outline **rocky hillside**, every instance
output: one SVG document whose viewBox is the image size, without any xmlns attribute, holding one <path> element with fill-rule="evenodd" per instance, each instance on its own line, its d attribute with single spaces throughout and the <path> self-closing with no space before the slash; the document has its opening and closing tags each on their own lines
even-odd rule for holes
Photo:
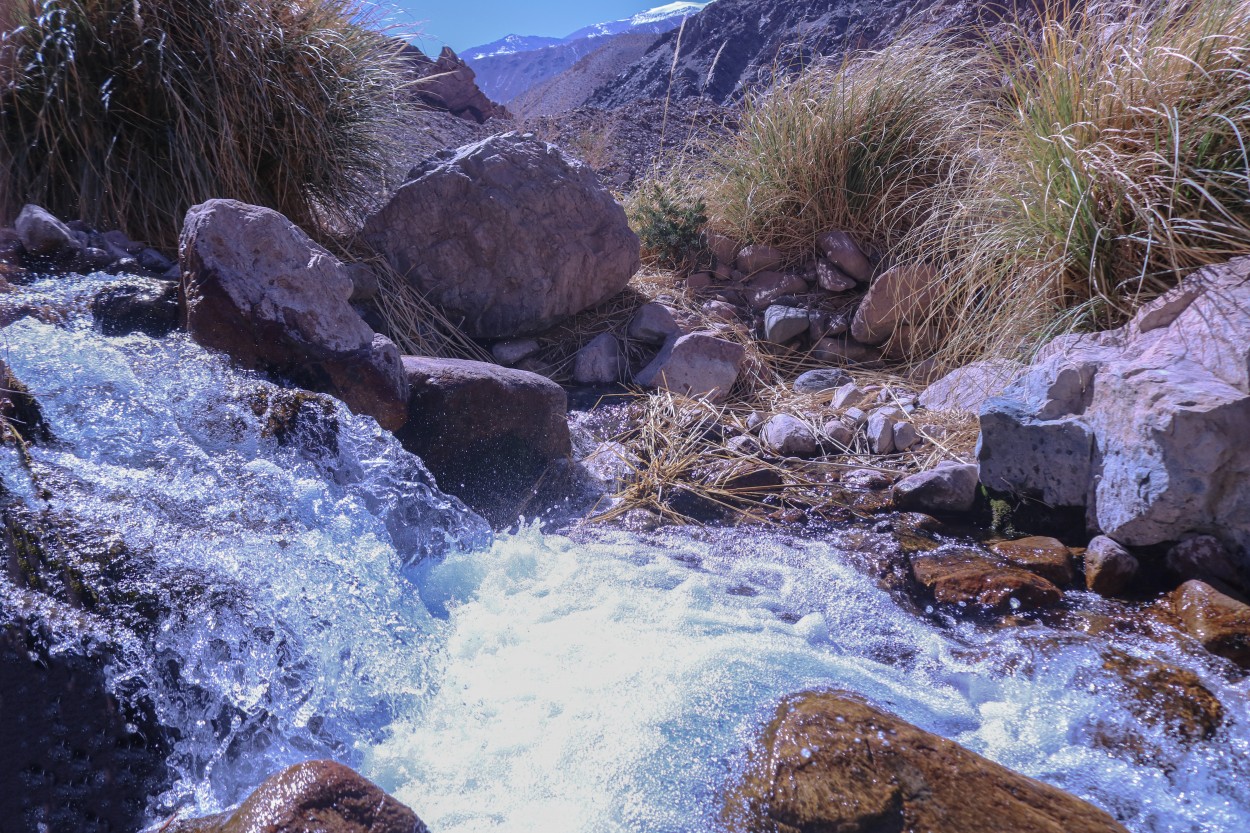
<svg viewBox="0 0 1250 833">
<path fill-rule="evenodd" d="M 492 118 L 510 118 L 507 110 L 487 97 L 476 83 L 474 71 L 449 48 L 445 47 L 436 60 L 431 58 L 414 45 L 406 43 L 402 45 L 401 54 L 411 67 L 416 83 L 411 87 L 413 96 L 430 109 L 449 113 L 458 118 L 471 120 L 481 124 Z"/>
<path fill-rule="evenodd" d="M 642 33 L 621 35 L 613 38 L 560 74 L 531 88 L 511 101 L 510 108 L 518 118 L 559 114 L 580 106 L 599 88 L 622 73 L 642 57 L 655 41 L 655 34 Z"/>
<path fill-rule="evenodd" d="M 636 99 L 702 96 L 724 104 L 741 97 L 745 90 L 820 58 L 837 58 L 850 50 L 880 46 L 913 27 L 921 32 L 942 29 L 972 29 L 982 22 L 991 24 L 1002 17 L 1002 10 L 1034 6 L 1033 0 L 1004 0 L 1000 4 L 968 0 L 718 0 L 687 21 L 678 43 L 678 31 L 668 32 L 620 78 L 606 83 L 587 101 L 593 106 L 614 107 Z"/>
<path fill-rule="evenodd" d="M 605 45 L 608 40 L 624 35 L 659 35 L 680 26 L 682 20 L 699 11 L 706 3 L 675 2 L 639 13 L 629 18 L 586 26 L 552 43 L 547 38 L 511 35 L 493 43 L 465 50 L 467 62 L 477 73 L 478 83 L 486 94 L 495 100 L 507 103 L 536 85 L 563 72 Z"/>
</svg>

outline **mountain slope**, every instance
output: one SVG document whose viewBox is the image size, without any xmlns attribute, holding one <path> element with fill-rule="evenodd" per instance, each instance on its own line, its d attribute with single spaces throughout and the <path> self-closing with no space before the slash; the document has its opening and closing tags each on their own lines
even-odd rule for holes
<svg viewBox="0 0 1250 833">
<path fill-rule="evenodd" d="M 651 33 L 625 34 L 610 38 L 597 49 L 563 72 L 538 84 L 511 100 L 509 108 L 519 118 L 557 114 L 579 107 L 602 85 L 621 74 L 639 59 L 656 40 L 656 35 Z"/>
<path fill-rule="evenodd" d="M 532 87 L 563 72 L 604 45 L 608 40 L 623 34 L 661 34 L 681 25 L 682 20 L 696 13 L 708 4 L 703 2 L 674 2 L 635 14 L 629 18 L 584 27 L 553 43 L 553 39 L 534 36 L 511 35 L 494 42 L 465 50 L 466 61 L 476 72 L 478 85 L 492 99 L 506 103 Z"/>
<path fill-rule="evenodd" d="M 725 104 L 740 98 L 745 91 L 821 58 L 838 58 L 848 51 L 881 46 L 913 27 L 920 33 L 949 29 L 968 32 L 982 23 L 991 25 L 1013 10 L 1028 10 L 1045 0 L 717 0 L 687 20 L 678 45 L 678 32 L 668 32 L 620 78 L 603 85 L 587 102 L 593 106 L 614 107 L 635 100 L 666 97 L 681 98 L 700 96 Z"/>
</svg>

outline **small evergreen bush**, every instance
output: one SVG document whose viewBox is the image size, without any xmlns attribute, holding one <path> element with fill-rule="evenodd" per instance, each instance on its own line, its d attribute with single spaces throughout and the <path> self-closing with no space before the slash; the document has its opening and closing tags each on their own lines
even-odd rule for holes
<svg viewBox="0 0 1250 833">
<path fill-rule="evenodd" d="M 655 181 L 650 181 L 640 188 L 633 201 L 630 212 L 634 227 L 639 236 L 645 258 L 656 265 L 674 269 L 689 268 L 697 263 L 705 250 L 701 235 L 707 222 L 705 203 L 699 198 Z"/>
</svg>

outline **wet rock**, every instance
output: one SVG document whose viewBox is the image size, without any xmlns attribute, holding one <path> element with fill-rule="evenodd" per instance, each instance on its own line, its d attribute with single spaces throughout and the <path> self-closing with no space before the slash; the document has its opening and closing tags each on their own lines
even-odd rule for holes
<svg viewBox="0 0 1250 833">
<path fill-rule="evenodd" d="M 850 291 L 857 286 L 856 280 L 845 273 L 837 267 L 822 259 L 816 262 L 816 273 L 818 285 L 823 289 L 832 293 L 840 293 Z"/>
<path fill-rule="evenodd" d="M 348 303 L 353 285 L 344 265 L 286 218 L 271 210 L 230 200 L 212 200 L 189 210 L 180 241 L 180 257 L 184 274 L 182 290 L 187 328 L 196 343 L 225 352 L 241 365 L 282 375 L 307 388 L 326 391 L 343 400 L 352 411 L 374 417 L 385 428 L 394 429 L 405 423 L 407 395 L 397 349 L 386 337 L 375 334 Z"/>
<path fill-rule="evenodd" d="M 901 325 L 913 323 L 923 317 L 936 298 L 940 288 L 938 271 L 926 264 L 896 266 L 876 278 L 855 313 L 850 332 L 857 342 L 867 345 L 885 344 Z"/>
<path fill-rule="evenodd" d="M 739 243 L 726 235 L 710 231 L 705 234 L 706 244 L 718 263 L 729 265 L 733 265 L 737 259 L 740 248 Z"/>
<path fill-rule="evenodd" d="M 766 340 L 775 344 L 785 344 L 806 333 L 809 328 L 808 311 L 804 309 L 775 304 L 765 309 L 764 318 L 763 333 Z"/>
<path fill-rule="evenodd" d="M 626 362 L 619 341 L 612 333 L 601 333 L 579 350 L 574 359 L 573 382 L 582 385 L 593 385 L 612 384 L 620 381 L 626 371 Z"/>
<path fill-rule="evenodd" d="M 793 416 L 785 414 L 779 414 L 769 419 L 762 427 L 760 437 L 764 446 L 774 453 L 783 456 L 807 459 L 816 456 L 819 450 L 819 445 L 815 434 L 807 424 Z"/>
<path fill-rule="evenodd" d="M 1132 322 L 1116 331 L 1060 337 L 1046 346 L 1028 372 L 982 409 L 980 452 L 983 481 L 992 489 L 1037 498 L 1048 506 L 1084 509 L 1090 531 L 1106 535 L 1132 548 L 1176 542 L 1195 534 L 1213 534 L 1230 547 L 1243 567 L 1250 566 L 1250 492 L 1240 486 L 1250 475 L 1250 445 L 1245 442 L 1245 426 L 1250 424 L 1250 257 L 1207 268 L 1187 278 L 1182 289 L 1143 308 Z"/>
<path fill-rule="evenodd" d="M 77 833 L 108 833 L 137 830 L 143 825 L 148 797 L 168 787 L 169 774 L 165 765 L 170 737 L 155 720 L 151 704 L 140 697 L 122 697 L 107 683 L 104 668 L 126 671 L 125 648 L 114 625 L 35 593 L 16 589 L 0 573 L 0 698 L 6 718 L 0 722 L 0 818 L 0 828 L 25 833 L 68 830 Z"/>
<path fill-rule="evenodd" d="M 1139 569 L 1139 562 L 1129 551 L 1113 540 L 1105 536 L 1097 536 L 1088 543 L 1084 559 L 1085 582 L 1087 589 L 1105 596 L 1115 596 L 1124 592 L 1136 576 Z"/>
<path fill-rule="evenodd" d="M 725 401 L 737 379 L 746 358 L 746 352 L 742 345 L 719 338 L 709 333 L 693 333 L 670 339 L 653 361 L 637 374 L 635 382 L 644 387 L 661 388 L 692 397 L 705 397 L 714 402 Z"/>
<path fill-rule="evenodd" d="M 760 244 L 751 244 L 740 250 L 735 259 L 734 264 L 737 270 L 748 275 L 752 275 L 763 272 L 774 272 L 784 265 L 784 255 L 775 248 Z"/>
<path fill-rule="evenodd" d="M 536 374 L 486 363 L 462 360 L 403 357 L 403 368 L 409 389 L 409 420 L 396 434 L 405 447 L 423 460 L 443 491 L 456 495 L 497 526 L 515 522 L 519 508 L 530 496 L 548 468 L 571 456 L 571 441 L 566 419 L 567 397 L 561 386 Z"/>
<path fill-rule="evenodd" d="M 826 259 L 843 273 L 859 283 L 866 284 L 870 281 L 873 269 L 872 265 L 853 238 L 846 232 L 834 230 L 820 235 L 817 239 L 817 245 Z"/>
<path fill-rule="evenodd" d="M 530 136 L 507 132 L 441 155 L 415 170 L 386 206 L 366 220 L 363 239 L 387 259 L 393 268 L 474 338 L 506 338 L 537 333 L 618 293 L 640 266 L 639 239 L 629 227 L 625 213 L 590 168 Z"/>
<path fill-rule="evenodd" d="M 1168 550 L 1165 563 L 1168 569 L 1182 580 L 1195 579 L 1244 587 L 1246 583 L 1241 566 L 1228 549 L 1219 539 L 1209 535 L 1197 535 L 1180 541 Z"/>
<path fill-rule="evenodd" d="M 1075 576 L 1070 549 L 1055 538 L 1040 536 L 1033 536 L 1011 541 L 997 542 L 991 546 L 992 551 L 1010 564 L 1032 572 L 1060 586 L 1071 584 Z"/>
<path fill-rule="evenodd" d="M 140 332 L 155 338 L 161 338 L 178 328 L 179 314 L 178 284 L 172 282 L 157 280 L 144 280 L 105 289 L 93 297 L 91 304 L 91 312 L 96 324 L 105 335 L 117 336 Z"/>
<path fill-rule="evenodd" d="M 37 257 L 72 256 L 83 248 L 82 244 L 67 225 L 39 206 L 28 204 L 22 208 L 15 222 L 15 229 L 26 252 Z"/>
<path fill-rule="evenodd" d="M 1109 815 L 1067 793 L 1014 772 L 873 707 L 852 695 L 840 692 L 809 692 L 786 699 L 762 734 L 742 782 L 728 793 L 722 817 L 726 828 L 734 833 L 898 832 L 937 833 L 1127 833 Z"/>
<path fill-rule="evenodd" d="M 492 357 L 502 365 L 511 367 L 536 354 L 542 349 L 541 344 L 535 339 L 527 338 L 525 339 L 515 339 L 498 342 L 491 347 Z"/>
<path fill-rule="evenodd" d="M 1173 612 L 1180 621 L 1185 632 L 1201 642 L 1209 652 L 1232 660 L 1243 668 L 1250 669 L 1250 606 L 1235 599 L 1198 580 L 1190 580 L 1173 592 L 1170 598 Z"/>
<path fill-rule="evenodd" d="M 855 469 L 842 475 L 840 481 L 843 485 L 854 488 L 867 489 L 877 491 L 889 488 L 893 482 L 890 477 L 879 471 L 872 469 Z"/>
<path fill-rule="evenodd" d="M 1019 610 L 1035 610 L 1053 606 L 1060 601 L 1061 591 L 1050 581 L 1028 570 L 1005 566 L 998 559 L 973 551 L 912 557 L 911 568 L 914 580 L 937 603 L 972 607 L 991 612 L 1003 613 Z"/>
<path fill-rule="evenodd" d="M 0 360 L 0 442 L 9 442 L 19 438 L 22 443 L 35 442 L 43 442 L 52 438 L 38 402 L 21 381 L 14 376 L 7 364 Z"/>
<path fill-rule="evenodd" d="M 977 413 L 988 399 L 999 394 L 1025 372 L 1027 366 L 1010 360 L 995 359 L 975 362 L 955 370 L 929 385 L 919 398 L 920 405 L 929 410 L 939 411 L 956 410 Z"/>
<path fill-rule="evenodd" d="M 628 331 L 629 338 L 648 344 L 662 345 L 670 336 L 680 333 L 681 329 L 669 308 L 660 303 L 650 302 L 640 307 L 629 324 Z"/>
<path fill-rule="evenodd" d="M 5 264 L 17 266 L 25 253 L 25 249 L 18 234 L 15 229 L 7 228 L 0 228 L 0 264 Z"/>
<path fill-rule="evenodd" d="M 1187 745 L 1211 739 L 1222 725 L 1225 711 L 1222 704 L 1194 673 L 1159 661 L 1136 657 L 1113 647 L 1104 657 L 1104 670 L 1114 672 L 1124 685 L 1129 695 L 1124 704 L 1145 724 L 1163 728 L 1173 737 Z M 1124 738 L 1130 745 L 1141 746 L 1141 738 Z"/>
<path fill-rule="evenodd" d="M 978 493 L 978 467 L 974 464 L 963 464 L 947 461 L 940 464 L 934 469 L 906 477 L 894 486 L 894 502 L 900 509 L 913 510 L 922 512 L 961 513 L 970 511 L 975 505 Z"/>
<path fill-rule="evenodd" d="M 428 828 L 413 811 L 349 768 L 332 761 L 320 760 L 297 764 L 272 776 L 263 783 L 234 811 L 210 817 L 174 823 L 169 833 L 428 833 Z"/>
<path fill-rule="evenodd" d="M 795 274 L 766 271 L 755 275 L 747 284 L 744 291 L 744 296 L 749 306 L 754 310 L 764 310 L 782 297 L 807 292 L 807 284 L 802 278 Z"/>
<path fill-rule="evenodd" d="M 853 379 L 848 372 L 839 368 L 825 368 L 805 372 L 798 377 L 794 383 L 793 388 L 796 393 L 813 394 L 837 390 L 849 385 L 853 386 Z"/>
</svg>

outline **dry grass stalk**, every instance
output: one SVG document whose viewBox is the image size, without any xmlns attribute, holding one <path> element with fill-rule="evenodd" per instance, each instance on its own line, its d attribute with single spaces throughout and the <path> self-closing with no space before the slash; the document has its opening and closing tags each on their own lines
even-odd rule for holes
<svg viewBox="0 0 1250 833">
<path fill-rule="evenodd" d="M 485 361 L 492 361 L 491 356 L 430 302 L 380 256 L 374 256 L 366 261 L 378 278 L 379 289 L 375 303 L 385 323 L 388 334 L 404 354 Z"/>
</svg>

